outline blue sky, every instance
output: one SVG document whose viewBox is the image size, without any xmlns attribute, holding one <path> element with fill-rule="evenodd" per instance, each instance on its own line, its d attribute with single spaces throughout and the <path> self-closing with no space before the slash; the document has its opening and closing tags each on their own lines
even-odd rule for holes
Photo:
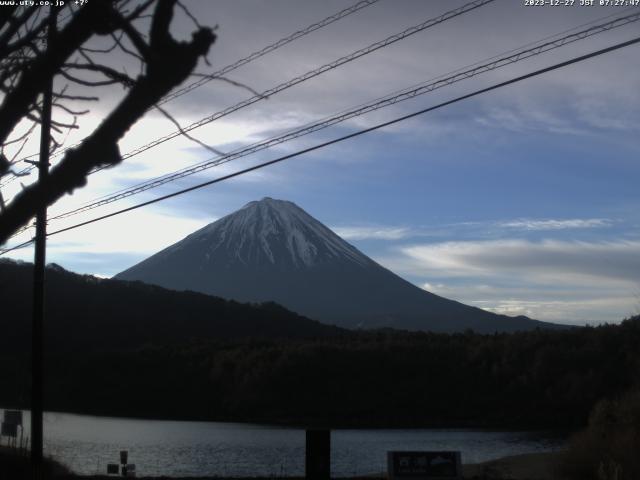
<svg viewBox="0 0 640 480">
<path fill-rule="evenodd" d="M 640 64 L 637 60 L 640 47 L 635 46 L 478 97 L 426 115 L 164 203 L 50 239 L 49 260 L 74 271 L 111 276 L 250 201 L 267 196 L 293 201 L 381 264 L 429 291 L 497 312 L 575 324 L 615 322 L 640 310 L 640 226 L 637 180 L 640 176 Z M 197 137 L 226 152 L 447 72 L 606 16 L 628 14 L 634 10 L 610 7 L 524 7 L 521 1 L 497 1 L 367 56 L 194 132 Z M 229 74 L 260 91 L 464 3 L 446 1 L 381 0 L 376 4 Z M 444 101 L 453 97 L 639 35 L 639 22 L 454 85 L 269 150 L 72 219 L 70 223 L 121 208 Z M 302 2 L 278 0 L 263 3 L 222 1 L 191 3 L 202 24 L 219 24 L 219 39 L 202 71 L 211 71 L 352 4 L 346 1 Z M 129 160 L 116 169 L 94 175 L 86 188 L 61 201 L 52 211 L 60 211 L 143 180 L 204 160 L 212 154 L 182 137 Z M 185 125 L 249 96 L 246 91 L 218 82 L 213 82 L 166 106 Z M 120 145 L 123 152 L 174 129 L 158 113 L 150 113 Z M 113 90 L 84 122 L 78 138 L 90 131 L 119 96 Z M 193 29 L 186 19 L 177 18 L 174 28 L 178 34 Z M 14 253 L 12 258 L 31 259 L 31 250 Z"/>
</svg>

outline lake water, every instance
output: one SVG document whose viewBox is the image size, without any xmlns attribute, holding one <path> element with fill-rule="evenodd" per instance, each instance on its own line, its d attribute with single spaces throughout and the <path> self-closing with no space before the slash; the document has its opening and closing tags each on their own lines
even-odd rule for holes
<svg viewBox="0 0 640 480">
<path fill-rule="evenodd" d="M 128 450 L 130 463 L 136 464 L 138 476 L 276 476 L 300 476 L 304 474 L 304 457 L 305 433 L 301 429 L 249 424 L 147 420 L 88 416 L 62 413 L 46 413 L 44 422 L 45 452 L 80 474 L 106 473 L 107 463 L 119 463 L 119 450 Z M 505 432 L 458 429 L 385 429 L 381 430 L 333 430 L 331 439 L 333 476 L 350 476 L 379 473 L 386 471 L 386 451 L 391 450 L 461 450 L 463 463 L 474 463 L 510 455 L 558 450 L 563 440 L 557 435 L 527 432 Z M 25 434 L 29 433 L 29 414 L 25 411 Z"/>
</svg>

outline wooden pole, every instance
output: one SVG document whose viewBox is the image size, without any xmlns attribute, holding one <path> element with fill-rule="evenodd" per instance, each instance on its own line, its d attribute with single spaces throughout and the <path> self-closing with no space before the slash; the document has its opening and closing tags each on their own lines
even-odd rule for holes
<svg viewBox="0 0 640 480">
<path fill-rule="evenodd" d="M 36 215 L 36 225 L 34 267 L 32 334 L 32 384 L 31 407 L 31 457 L 34 480 L 41 480 L 43 476 L 43 456 L 44 366 L 43 358 L 44 340 L 44 298 L 45 276 L 47 204 L 43 198 Z M 38 167 L 38 181 L 42 182 L 49 174 L 49 152 L 51 141 L 51 118 L 53 79 L 53 75 L 43 91 L 43 99 L 41 125 L 40 152 Z M 48 50 L 53 48 L 51 42 L 54 35 L 56 24 L 56 13 L 54 6 L 50 7 L 47 46 Z"/>
</svg>

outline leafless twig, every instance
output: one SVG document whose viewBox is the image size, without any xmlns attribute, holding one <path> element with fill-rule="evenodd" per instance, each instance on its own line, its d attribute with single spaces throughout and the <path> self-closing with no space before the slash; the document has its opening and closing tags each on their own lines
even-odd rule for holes
<svg viewBox="0 0 640 480">
<path fill-rule="evenodd" d="M 268 97 L 257 91 L 251 87 L 241 82 L 236 81 L 223 76 L 210 75 L 206 74 L 198 73 L 194 73 L 190 75 L 193 76 L 203 78 L 207 78 L 213 80 L 218 80 L 246 90 L 254 95 L 259 97 L 263 99 L 268 99 Z"/>
<path fill-rule="evenodd" d="M 218 156 L 224 156 L 225 153 L 212 147 L 197 139 L 193 137 L 186 132 L 175 118 L 159 105 L 155 104 L 154 107 L 159 111 L 176 126 L 182 135 Z"/>
</svg>

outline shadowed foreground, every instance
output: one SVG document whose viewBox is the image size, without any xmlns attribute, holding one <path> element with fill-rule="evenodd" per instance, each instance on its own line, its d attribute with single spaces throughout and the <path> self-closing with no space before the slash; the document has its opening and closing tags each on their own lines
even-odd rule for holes
<svg viewBox="0 0 640 480">
<path fill-rule="evenodd" d="M 0 480 L 14 480 L 31 479 L 31 469 L 28 454 L 19 454 L 17 450 L 11 449 L 4 447 L 0 447 Z M 45 479 L 54 478 L 66 478 L 64 477 L 78 478 L 70 475 L 69 470 L 59 463 L 49 459 L 45 459 L 43 475 Z"/>
</svg>

